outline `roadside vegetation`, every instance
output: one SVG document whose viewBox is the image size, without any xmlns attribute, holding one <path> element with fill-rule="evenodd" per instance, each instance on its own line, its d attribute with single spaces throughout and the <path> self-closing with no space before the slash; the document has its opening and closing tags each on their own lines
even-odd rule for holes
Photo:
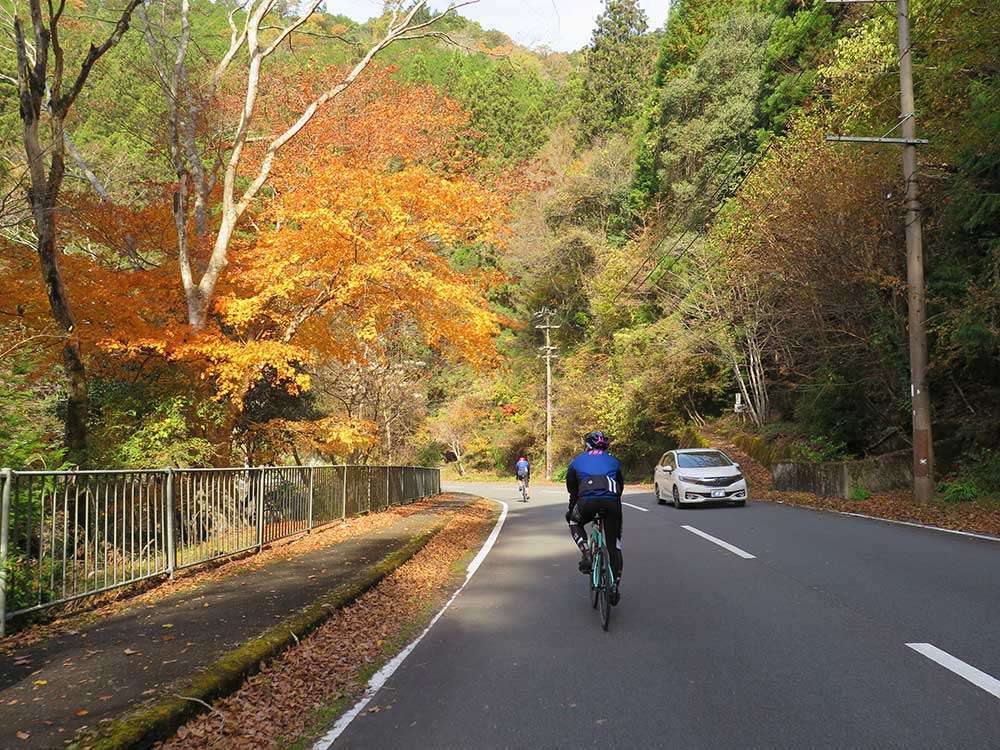
<svg viewBox="0 0 1000 750">
<path fill-rule="evenodd" d="M 391 10 L 362 24 L 318 10 L 269 51 L 262 64 L 250 130 L 238 126 L 251 78 L 246 45 L 215 74 L 249 15 L 234 4 L 195 2 L 135 10 L 129 31 L 96 63 L 64 121 L 66 138 L 55 141 L 47 114 L 38 133 L 65 158 L 66 174 L 56 199 L 53 241 L 73 325 L 52 310 L 53 281 L 40 272 L 39 227 L 24 196 L 29 180 L 13 48 L 0 46 L 0 265 L 0 464 L 16 467 L 215 465 L 307 460 L 447 464 L 460 474 L 506 476 L 519 450 L 544 461 L 544 377 L 532 313 L 545 305 L 556 311 L 555 438 L 557 468 L 574 453 L 583 429 L 610 431 L 632 478 L 645 479 L 655 458 L 695 429 L 740 409 L 737 428 L 776 454 L 818 461 L 909 451 L 909 407 L 900 176 L 894 148 L 826 144 L 826 133 L 882 134 L 898 121 L 894 20 L 884 8 L 806 0 L 675 0 L 665 28 L 651 29 L 635 0 L 607 1 L 587 48 L 568 54 L 519 48 L 502 34 L 423 6 L 413 19 L 435 33 L 389 43 L 355 79 L 350 68 L 393 28 Z M 998 268 L 998 8 L 987 0 L 912 0 L 921 153 L 930 328 L 930 379 L 942 498 L 955 504 L 1000 494 L 1000 272 Z M 85 1 L 65 8 L 61 38 L 70 71 L 90 41 L 107 37 L 110 9 Z M 272 155 L 272 139 L 330 87 L 350 81 Z M 269 45 L 296 17 L 274 6 L 261 38 Z M 19 7 L 8 3 L 0 15 L 7 33 Z"/>
<path fill-rule="evenodd" d="M 632 477 L 646 479 L 661 451 L 685 442 L 689 431 L 741 410 L 727 425 L 785 459 L 827 461 L 909 451 L 910 418 L 901 188 L 897 152 L 890 148 L 826 144 L 825 133 L 882 134 L 898 121 L 897 56 L 892 15 L 877 7 L 739 0 L 683 0 L 673 3 L 666 30 L 646 30 L 632 19 L 635 3 L 611 3 L 590 44 L 576 59 L 583 84 L 576 116 L 556 126 L 537 159 L 550 179 L 515 208 L 507 264 L 517 282 L 518 320 L 545 305 L 557 310 L 559 360 L 555 385 L 557 467 L 577 450 L 580 431 L 597 425 L 611 433 Z M 1000 436 L 1000 299 L 997 226 L 998 134 L 997 9 L 994 3 L 914 0 L 912 7 L 920 136 L 931 141 L 920 153 L 930 320 L 931 382 L 941 498 L 958 503 L 1000 495 L 996 466 Z M 438 412 L 440 441 L 454 455 L 451 438 L 469 469 L 502 471 L 523 448 L 540 462 L 544 451 L 544 373 L 535 356 L 540 337 L 529 322 L 502 340 L 506 369 L 477 379 Z M 618 115 L 588 109 L 600 90 L 630 90 L 637 110 Z M 625 69 L 603 63 L 610 54 L 627 60 L 640 49 L 645 63 L 627 68 L 635 80 L 621 81 Z"/>
</svg>

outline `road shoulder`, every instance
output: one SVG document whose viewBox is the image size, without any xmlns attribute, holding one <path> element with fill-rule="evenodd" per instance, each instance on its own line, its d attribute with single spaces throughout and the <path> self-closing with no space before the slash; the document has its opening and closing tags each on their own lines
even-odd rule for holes
<svg viewBox="0 0 1000 750">
<path fill-rule="evenodd" d="M 163 750 L 197 750 L 210 747 L 273 746 L 307 748 L 363 693 L 368 680 L 420 633 L 445 601 L 463 584 L 467 562 L 476 554 L 495 525 L 498 511 L 495 503 L 478 499 L 454 513 L 443 527 L 414 556 L 316 629 L 312 634 L 283 651 L 229 697 L 215 702 L 211 709 L 180 727 L 162 746 Z"/>
</svg>

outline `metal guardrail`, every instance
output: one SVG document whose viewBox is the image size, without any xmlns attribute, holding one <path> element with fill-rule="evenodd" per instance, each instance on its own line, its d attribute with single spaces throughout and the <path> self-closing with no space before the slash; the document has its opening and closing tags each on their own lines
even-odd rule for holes
<svg viewBox="0 0 1000 750">
<path fill-rule="evenodd" d="M 309 531 L 324 524 L 440 493 L 440 471 L 421 467 L 342 465 L 193 469 L 72 471 L 15 471 L 3 468 L 0 513 L 0 637 L 10 618 L 223 557 L 262 548 L 265 544 Z"/>
</svg>

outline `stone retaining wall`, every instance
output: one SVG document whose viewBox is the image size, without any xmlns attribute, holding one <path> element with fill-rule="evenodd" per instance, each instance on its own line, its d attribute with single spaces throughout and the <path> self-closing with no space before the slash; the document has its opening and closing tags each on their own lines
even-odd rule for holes
<svg viewBox="0 0 1000 750">
<path fill-rule="evenodd" d="M 909 455 L 891 454 L 885 456 L 855 461 L 817 463 L 784 461 L 775 464 L 772 469 L 774 489 L 781 491 L 799 491 L 828 496 L 850 499 L 855 491 L 874 493 L 910 488 L 912 481 L 912 467 Z"/>
</svg>

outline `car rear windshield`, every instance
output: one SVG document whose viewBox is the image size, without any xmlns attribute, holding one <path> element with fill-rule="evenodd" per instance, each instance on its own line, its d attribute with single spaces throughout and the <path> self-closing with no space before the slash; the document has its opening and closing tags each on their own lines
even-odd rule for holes
<svg viewBox="0 0 1000 750">
<path fill-rule="evenodd" d="M 714 451 L 705 451 L 707 452 L 689 453 L 678 453 L 678 464 L 679 468 L 707 468 L 733 466 L 733 462 L 720 452 Z"/>
</svg>

